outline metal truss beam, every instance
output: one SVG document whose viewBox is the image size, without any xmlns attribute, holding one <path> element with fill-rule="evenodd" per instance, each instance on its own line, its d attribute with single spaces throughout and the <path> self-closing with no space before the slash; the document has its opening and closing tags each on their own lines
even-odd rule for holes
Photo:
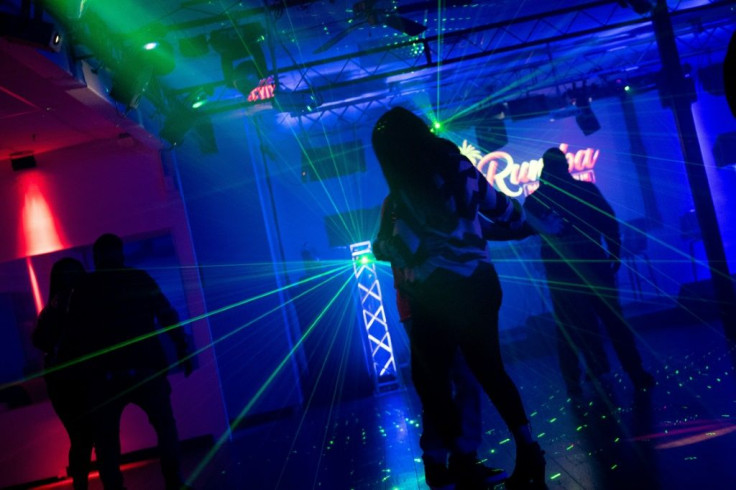
<svg viewBox="0 0 736 490">
<path fill-rule="evenodd" d="M 395 361 L 391 337 L 389 332 L 384 309 L 380 284 L 377 277 L 375 261 L 372 257 L 371 242 L 361 242 L 350 245 L 354 268 L 354 274 L 356 278 L 361 309 L 361 319 L 365 329 L 370 364 L 373 368 L 375 385 L 378 393 L 389 391 L 400 387 L 400 380 Z"/>
</svg>

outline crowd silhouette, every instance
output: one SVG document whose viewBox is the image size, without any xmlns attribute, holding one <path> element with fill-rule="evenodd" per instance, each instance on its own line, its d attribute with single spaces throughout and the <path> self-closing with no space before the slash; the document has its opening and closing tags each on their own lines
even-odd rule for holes
<svg viewBox="0 0 736 490">
<path fill-rule="evenodd" d="M 115 234 L 102 234 L 93 245 L 94 271 L 87 274 L 80 262 L 70 258 L 61 259 L 52 266 L 49 300 L 39 317 L 33 336 L 34 344 L 45 352 L 47 372 L 46 381 L 51 402 L 70 436 L 69 470 L 75 490 L 87 489 L 91 451 L 94 446 L 101 481 L 105 490 L 125 489 L 120 463 L 120 418 L 125 407 L 130 404 L 138 405 L 146 414 L 157 435 L 161 467 L 167 490 L 189 488 L 182 477 L 177 429 L 170 399 L 171 388 L 167 376 L 170 367 L 159 337 L 164 331 L 174 343 L 179 361 L 187 377 L 192 372 L 193 364 L 189 353 L 187 336 L 179 325 L 179 315 L 148 272 L 126 266 L 122 239 Z"/>
</svg>

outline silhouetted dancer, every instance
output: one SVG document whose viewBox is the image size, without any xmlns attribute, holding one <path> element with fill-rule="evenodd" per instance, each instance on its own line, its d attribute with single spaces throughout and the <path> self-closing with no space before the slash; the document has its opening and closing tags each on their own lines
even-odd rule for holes
<svg viewBox="0 0 736 490">
<path fill-rule="evenodd" d="M 524 208 L 531 224 L 557 214 L 565 224 L 564 230 L 556 234 L 541 233 L 541 253 L 556 321 L 558 336 L 557 343 L 560 367 L 569 395 L 574 398 L 581 397 L 581 359 L 586 375 L 592 380 L 603 381 L 610 369 L 598 323 L 599 318 L 623 367 L 637 389 L 644 390 L 654 386 L 655 380 L 651 374 L 644 370 L 631 328 L 625 320 L 619 300 L 615 277 L 621 263 L 619 226 L 612 208 L 594 184 L 577 180 L 569 173 L 566 155 L 557 148 L 551 148 L 543 154 L 544 168 L 539 188 L 525 199 Z"/>
<path fill-rule="evenodd" d="M 89 274 L 72 299 L 71 311 L 79 325 L 78 342 L 84 345 L 88 353 L 100 354 L 85 363 L 99 375 L 95 401 L 96 451 L 101 477 L 105 490 L 117 490 L 123 487 L 123 477 L 120 467 L 120 444 L 119 440 L 120 420 L 123 409 L 130 403 L 137 405 L 146 413 L 157 435 L 162 470 L 167 490 L 181 489 L 183 485 L 180 469 L 179 441 L 170 399 L 171 388 L 167 378 L 168 362 L 159 338 L 159 325 L 171 337 L 186 377 L 192 372 L 192 363 L 187 351 L 187 338 L 182 328 L 178 326 L 179 316 L 148 272 L 124 266 L 123 241 L 114 234 L 103 234 L 95 243 L 93 249 L 95 272 Z"/>
<path fill-rule="evenodd" d="M 471 480 L 491 484 L 499 483 L 509 477 L 503 469 L 485 466 L 478 458 L 477 452 L 482 442 L 481 388 L 461 354 L 457 348 L 450 369 L 450 376 L 453 387 L 453 401 L 460 418 L 460 432 L 453 446 L 449 447 L 443 443 L 440 431 L 432 424 L 432 420 L 424 418 L 422 422 L 422 434 L 420 438 L 420 446 L 423 452 L 423 460 L 447 463 L 448 457 L 453 461 L 459 456 L 453 450 L 462 455 L 471 455 L 476 462 L 471 473 L 463 475 L 449 474 L 453 481 Z M 396 227 L 402 226 L 398 221 L 395 209 L 395 203 L 390 194 L 384 201 L 382 208 L 378 235 L 373 244 L 374 256 L 379 260 L 391 260 L 390 244 Z M 407 280 L 404 276 L 405 264 L 398 262 L 391 263 L 396 293 L 396 302 L 400 321 L 411 339 L 412 321 L 410 301 L 402 291 L 402 284 Z M 458 470 L 457 465 L 450 465 L 450 472 Z M 430 477 L 428 484 L 435 484 Z"/>
<path fill-rule="evenodd" d="M 39 315 L 36 326 L 32 334 L 33 345 L 44 352 L 44 367 L 47 372 L 44 377 L 50 402 L 68 434 L 70 442 L 67 473 L 72 477 L 74 490 L 86 490 L 88 486 L 88 477 L 93 446 L 93 427 L 87 417 L 89 384 L 85 374 L 76 366 L 61 367 L 64 363 L 76 357 L 75 346 L 68 343 L 68 333 L 70 328 L 69 309 L 71 296 L 86 274 L 83 264 L 74 258 L 64 258 L 55 262 L 51 268 L 48 302 Z"/>
<path fill-rule="evenodd" d="M 505 484 L 508 489 L 546 489 L 544 453 L 532 437 L 528 419 L 517 388 L 506 372 L 501 357 L 498 330 L 498 314 L 501 302 L 501 287 L 495 270 L 490 262 L 480 225 L 481 214 L 498 224 L 517 229 L 524 224 L 521 207 L 513 200 L 493 189 L 483 175 L 462 155 L 454 144 L 433 134 L 421 119 L 406 109 L 397 106 L 380 117 L 373 130 L 372 144 L 390 191 L 396 203 L 396 214 L 402 226 L 395 229 L 386 254 L 392 262 L 403 265 L 405 281 L 400 286 L 409 299 L 413 323 L 410 335 L 413 383 L 422 403 L 424 419 L 437 429 L 444 446 L 451 449 L 450 471 L 443 461 L 432 460 L 428 453 L 424 455 L 426 481 L 430 486 L 447 488 L 454 484 L 450 474 L 474 476 L 477 463 L 474 453 L 463 453 L 457 445 L 461 421 L 452 397 L 450 369 L 456 352 L 459 348 L 472 372 L 488 395 L 514 437 L 517 451 L 515 470 Z"/>
</svg>

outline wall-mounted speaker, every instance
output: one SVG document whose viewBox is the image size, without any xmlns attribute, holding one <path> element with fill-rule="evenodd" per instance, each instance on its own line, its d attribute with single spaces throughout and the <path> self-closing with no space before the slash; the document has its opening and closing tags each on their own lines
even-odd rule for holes
<svg viewBox="0 0 736 490">
<path fill-rule="evenodd" d="M 22 154 L 11 154 L 10 156 L 12 168 L 15 172 L 16 171 L 33 168 L 37 166 L 35 158 L 32 154 L 24 153 Z"/>
</svg>

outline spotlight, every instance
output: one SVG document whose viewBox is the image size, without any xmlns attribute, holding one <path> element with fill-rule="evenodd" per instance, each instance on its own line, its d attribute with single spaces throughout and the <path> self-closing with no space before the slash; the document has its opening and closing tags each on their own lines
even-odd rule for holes
<svg viewBox="0 0 736 490">
<path fill-rule="evenodd" d="M 288 112 L 293 115 L 297 115 L 311 112 L 321 105 L 322 101 L 317 94 L 310 91 L 287 92 L 283 91 L 276 91 L 274 97 L 274 104 L 279 111 L 284 112 Z"/>
<path fill-rule="evenodd" d="M 164 123 L 159 135 L 163 139 L 167 141 L 174 146 L 181 144 L 185 136 L 195 124 L 196 114 L 189 108 L 182 107 L 173 109 L 166 117 Z"/>
<path fill-rule="evenodd" d="M 208 103 L 208 95 L 205 91 L 201 89 L 194 93 L 194 94 L 191 98 L 190 105 L 192 109 L 198 109 L 202 107 Z"/>
<path fill-rule="evenodd" d="M 159 137 L 174 146 L 180 146 L 188 134 L 193 133 L 194 140 L 198 146 L 202 154 L 213 154 L 218 152 L 214 130 L 212 123 L 209 117 L 200 112 L 196 111 L 187 104 L 181 102 L 177 102 L 171 111 L 166 115 L 163 126 L 159 133 Z"/>
<path fill-rule="evenodd" d="M 152 78 L 152 68 L 144 66 L 137 69 L 129 63 L 121 66 L 112 74 L 112 84 L 108 95 L 113 99 L 125 105 L 128 110 L 137 108 L 143 95 L 147 88 Z"/>
<path fill-rule="evenodd" d="M 223 75 L 227 85 L 242 90 L 234 85 L 238 75 L 233 65 L 236 60 L 250 59 L 255 67 L 255 71 L 258 75 L 258 80 L 265 78 L 266 68 L 266 59 L 261 44 L 265 39 L 265 30 L 259 23 L 249 23 L 241 26 L 231 27 L 210 32 L 209 42 L 212 47 L 220 56 Z M 257 84 L 257 82 L 245 92 L 246 96 Z M 239 64 L 237 68 L 242 71 L 250 68 L 243 67 Z"/>
<path fill-rule="evenodd" d="M 158 76 L 162 76 L 170 74 L 175 68 L 174 51 L 172 45 L 164 40 L 159 40 L 155 41 L 149 41 L 143 44 L 137 53 L 132 56 L 143 66 L 150 67 L 153 73 Z"/>
<path fill-rule="evenodd" d="M 21 152 L 17 153 L 12 153 L 10 156 L 11 164 L 13 171 L 18 171 L 33 168 L 37 166 L 35 158 L 32 152 Z"/>
<path fill-rule="evenodd" d="M 172 45 L 164 39 L 167 32 L 166 27 L 160 23 L 151 23 L 131 36 L 135 44 L 134 52 L 126 56 L 133 56 L 142 66 L 150 66 L 154 74 L 158 76 L 168 75 L 175 69 L 174 50 Z"/>
</svg>

